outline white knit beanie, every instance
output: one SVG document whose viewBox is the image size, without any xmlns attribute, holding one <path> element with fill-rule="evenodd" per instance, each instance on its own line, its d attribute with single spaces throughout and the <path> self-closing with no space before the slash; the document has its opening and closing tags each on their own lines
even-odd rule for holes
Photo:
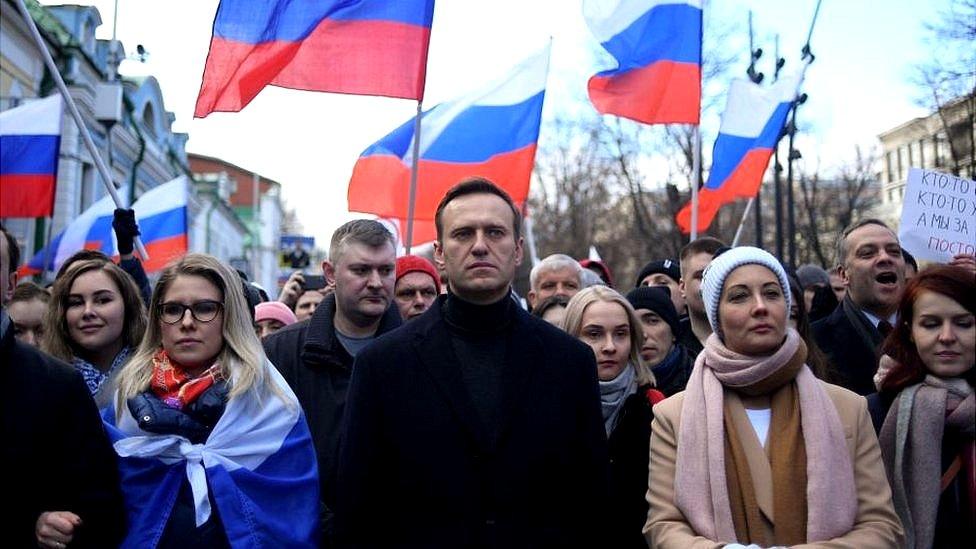
<svg viewBox="0 0 976 549">
<path fill-rule="evenodd" d="M 780 262 L 771 254 L 759 248 L 747 246 L 742 246 L 730 249 L 712 260 L 704 271 L 701 286 L 702 297 L 708 319 L 713 331 L 724 340 L 719 325 L 718 309 L 725 280 L 733 270 L 743 265 L 756 264 L 769 268 L 778 277 L 786 302 L 787 313 L 791 306 L 791 295 L 789 281 L 785 271 Z"/>
</svg>

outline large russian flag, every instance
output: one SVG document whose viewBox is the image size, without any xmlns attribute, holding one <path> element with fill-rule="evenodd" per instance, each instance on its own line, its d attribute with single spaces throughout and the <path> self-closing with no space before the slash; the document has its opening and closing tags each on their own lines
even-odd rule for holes
<svg viewBox="0 0 976 549">
<path fill-rule="evenodd" d="M 598 73 L 589 80 L 588 89 L 591 101 L 599 113 L 616 115 L 647 124 L 685 123 L 698 124 L 700 116 L 701 78 L 702 0 L 584 0 L 583 9 L 588 26 L 604 48 L 617 60 L 618 68 Z"/>
<path fill-rule="evenodd" d="M 202 118 L 215 111 L 240 112 L 267 84 L 295 89 L 351 94 L 376 95 L 419 100 L 423 97 L 427 54 L 435 0 L 333 0 L 301 1 L 279 0 L 221 0 L 215 17 L 212 39 L 194 115 Z"/>
<path fill-rule="evenodd" d="M 435 240 L 433 221 L 437 205 L 448 189 L 466 177 L 484 176 L 506 190 L 518 205 L 526 200 L 537 145 L 548 70 L 549 46 L 515 66 L 505 78 L 472 94 L 438 105 L 422 114 L 419 148 L 418 179 L 414 216 L 415 226 L 412 245 Z M 348 190 L 348 210 L 371 213 L 397 221 L 400 227 L 406 227 L 415 120 L 411 119 L 364 151 L 354 167 Z"/>
<path fill-rule="evenodd" d="M 188 248 L 187 229 L 187 182 L 184 175 L 145 192 L 133 205 L 143 242 L 150 257 L 142 266 L 148 272 L 160 271 L 169 261 L 186 253 Z M 115 205 L 110 196 L 106 196 L 95 203 L 52 239 L 50 245 L 40 251 L 18 271 L 22 275 L 37 274 L 45 270 L 56 271 L 67 258 L 82 249 L 97 249 L 112 257 L 118 254 L 112 223 Z"/>
<path fill-rule="evenodd" d="M 53 214 L 61 130 L 62 101 L 60 95 L 56 94 L 0 113 L 0 217 L 47 217 Z"/>
<path fill-rule="evenodd" d="M 721 207 L 738 199 L 755 197 L 761 184 L 763 175 L 784 128 L 791 106 L 802 80 L 802 72 L 781 79 L 769 89 L 740 78 L 733 81 L 728 96 L 726 109 L 722 116 L 720 131 L 713 148 L 712 165 L 707 182 L 699 192 L 698 233 L 706 230 Z M 691 206 L 689 202 L 677 213 L 676 222 L 684 233 L 691 233 Z"/>
</svg>

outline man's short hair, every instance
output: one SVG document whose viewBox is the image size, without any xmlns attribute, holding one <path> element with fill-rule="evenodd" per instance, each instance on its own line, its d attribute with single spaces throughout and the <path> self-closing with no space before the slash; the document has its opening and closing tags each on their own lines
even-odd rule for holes
<svg viewBox="0 0 976 549">
<path fill-rule="evenodd" d="M 472 177 L 463 180 L 448 190 L 436 209 L 435 222 L 438 242 L 443 242 L 443 228 L 442 217 L 444 208 L 454 199 L 471 194 L 491 194 L 497 196 L 506 202 L 513 214 L 513 232 L 516 242 L 521 236 L 521 214 L 510 196 L 493 182 L 483 177 Z"/>
<path fill-rule="evenodd" d="M 530 285 L 531 289 L 537 291 L 539 279 L 543 273 L 562 270 L 566 269 L 571 270 L 580 278 L 583 269 L 579 262 L 570 256 L 563 254 L 552 254 L 543 259 L 530 270 Z M 581 285 L 583 280 L 580 280 Z"/>
<path fill-rule="evenodd" d="M 850 225 L 843 231 L 842 236 L 838 241 L 836 250 L 837 254 L 836 263 L 842 266 L 846 264 L 846 259 L 848 251 L 847 240 L 849 234 L 858 229 L 867 225 L 878 225 L 888 230 L 897 238 L 895 232 L 885 223 L 879 219 L 875 218 L 866 218 Z"/>
<path fill-rule="evenodd" d="M 9 303 L 20 302 L 27 302 L 37 299 L 47 304 L 50 300 L 50 291 L 30 281 L 25 281 L 18 284 L 15 289 Z"/>
<path fill-rule="evenodd" d="M 15 238 L 0 224 L 0 230 L 3 234 L 3 237 L 7 240 L 7 244 L 9 264 L 9 272 L 14 273 L 20 265 L 20 250 Z"/>
<path fill-rule="evenodd" d="M 722 248 L 727 246 L 724 242 L 716 238 L 708 236 L 704 236 L 690 242 L 681 249 L 680 257 L 679 268 L 684 265 L 689 257 L 702 253 L 707 253 L 713 256 Z M 681 275 L 684 276 L 683 268 Z"/>
<path fill-rule="evenodd" d="M 362 244 L 372 248 L 377 248 L 389 243 L 395 248 L 395 239 L 392 233 L 379 221 L 365 219 L 357 219 L 346 223 L 339 227 L 332 235 L 329 251 L 329 261 L 334 265 L 338 263 L 346 247 L 352 243 Z"/>
</svg>

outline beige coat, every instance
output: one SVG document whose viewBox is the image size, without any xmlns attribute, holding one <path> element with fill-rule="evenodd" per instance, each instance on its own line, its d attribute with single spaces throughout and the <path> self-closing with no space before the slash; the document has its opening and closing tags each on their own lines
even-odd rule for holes
<svg viewBox="0 0 976 549">
<path fill-rule="evenodd" d="M 863 397 L 840 387 L 823 383 L 825 390 L 837 408 L 854 468 L 858 508 L 853 529 L 845 535 L 831 540 L 799 546 L 808 547 L 864 549 L 901 547 L 904 543 L 902 527 L 892 505 L 891 494 L 881 457 L 880 449 L 867 409 L 867 402 Z M 650 448 L 648 501 L 650 505 L 648 519 L 643 531 L 652 548 L 694 548 L 698 549 L 717 548 L 724 545 L 697 535 L 674 502 L 674 483 L 678 433 L 684 393 L 678 393 L 655 406 Z M 773 526 L 771 473 L 767 457 L 746 415 L 742 401 L 733 393 L 727 392 L 735 424 L 748 459 L 758 502 L 770 534 Z"/>
</svg>

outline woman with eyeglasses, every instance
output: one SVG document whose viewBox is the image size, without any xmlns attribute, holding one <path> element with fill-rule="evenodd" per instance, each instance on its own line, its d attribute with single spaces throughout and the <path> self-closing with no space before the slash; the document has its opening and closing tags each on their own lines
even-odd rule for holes
<svg viewBox="0 0 976 549">
<path fill-rule="evenodd" d="M 124 547 L 194 547 L 315 546 L 318 521 L 318 478 L 312 441 L 296 397 L 265 356 L 253 328 L 238 275 L 210 255 L 188 254 L 165 269 L 152 294 L 147 335 L 120 375 L 114 407 L 103 414 L 118 453 L 129 522 Z"/>
<path fill-rule="evenodd" d="M 82 375 L 99 409 L 109 406 L 113 394 L 116 378 L 131 353 L 142 339 L 146 329 L 145 308 L 138 289 L 129 275 L 108 259 L 95 257 L 89 259 L 69 260 L 70 264 L 55 281 L 45 318 L 45 331 L 41 347 L 47 353 L 73 365 Z"/>
</svg>

